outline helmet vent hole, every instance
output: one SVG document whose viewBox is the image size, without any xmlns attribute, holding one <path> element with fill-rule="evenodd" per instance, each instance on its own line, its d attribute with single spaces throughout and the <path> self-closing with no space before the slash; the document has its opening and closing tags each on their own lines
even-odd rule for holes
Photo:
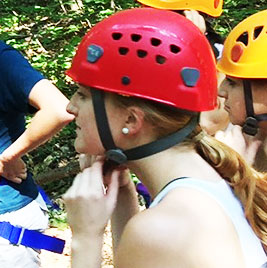
<svg viewBox="0 0 267 268">
<path fill-rule="evenodd" d="M 119 54 L 122 55 L 126 55 L 129 51 L 130 50 L 126 47 L 120 47 L 119 50 Z"/>
<path fill-rule="evenodd" d="M 117 32 L 116 33 L 112 33 L 112 38 L 115 40 L 120 40 L 122 38 L 122 34 Z"/>
<path fill-rule="evenodd" d="M 254 40 L 258 38 L 258 37 L 262 31 L 263 30 L 263 26 L 259 26 L 260 27 L 256 27 L 254 30 Z"/>
<path fill-rule="evenodd" d="M 242 42 L 246 47 L 248 44 L 248 32 L 246 32 L 242 33 L 238 38 L 237 41 Z"/>
<path fill-rule="evenodd" d="M 161 40 L 160 40 L 156 38 L 151 38 L 151 45 L 156 47 L 160 45 L 161 44 Z"/>
<path fill-rule="evenodd" d="M 138 51 L 137 49 L 137 54 L 139 58 L 143 58 L 147 56 L 148 52 L 147 54 L 147 51 L 139 49 Z"/>
<path fill-rule="evenodd" d="M 159 64 L 164 64 L 165 63 L 167 59 L 163 56 L 159 55 L 157 55 L 156 58 L 156 62 Z"/>
<path fill-rule="evenodd" d="M 171 46 L 170 44 L 170 51 L 175 54 L 179 53 L 181 51 L 180 47 L 177 46 L 172 44 Z"/>
<path fill-rule="evenodd" d="M 132 33 L 131 38 L 133 42 L 137 42 L 141 40 L 142 36 L 138 34 L 133 34 Z"/>
</svg>

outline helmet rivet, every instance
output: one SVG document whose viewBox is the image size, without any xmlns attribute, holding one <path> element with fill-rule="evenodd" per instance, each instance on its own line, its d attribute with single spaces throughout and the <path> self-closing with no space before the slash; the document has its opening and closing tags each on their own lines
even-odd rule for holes
<svg viewBox="0 0 267 268">
<path fill-rule="evenodd" d="M 123 85 L 129 85 L 130 83 L 131 82 L 129 77 L 127 76 L 123 76 L 121 80 Z"/>
</svg>

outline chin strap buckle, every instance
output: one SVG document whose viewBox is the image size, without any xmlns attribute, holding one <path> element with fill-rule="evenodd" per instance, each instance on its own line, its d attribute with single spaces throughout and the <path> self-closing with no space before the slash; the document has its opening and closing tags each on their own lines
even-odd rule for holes
<svg viewBox="0 0 267 268">
<path fill-rule="evenodd" d="M 242 128 L 242 131 L 247 134 L 253 136 L 255 136 L 257 134 L 258 130 L 258 123 L 257 119 L 256 119 L 253 117 L 247 117 L 245 121 L 245 123 Z"/>
<path fill-rule="evenodd" d="M 124 163 L 127 162 L 127 157 L 121 149 L 115 148 L 117 149 L 111 149 L 106 152 L 106 155 L 107 159 L 112 161 L 119 165 Z"/>
</svg>

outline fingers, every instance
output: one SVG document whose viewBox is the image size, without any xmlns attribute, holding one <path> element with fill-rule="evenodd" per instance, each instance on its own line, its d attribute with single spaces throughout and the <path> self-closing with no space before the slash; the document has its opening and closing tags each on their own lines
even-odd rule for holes
<svg viewBox="0 0 267 268">
<path fill-rule="evenodd" d="M 10 177 L 8 178 L 4 177 L 10 181 L 15 182 L 13 183 L 18 183 L 18 184 L 22 183 L 22 179 L 18 177 Z"/>
<path fill-rule="evenodd" d="M 23 180 L 25 180 L 27 177 L 27 173 L 25 172 L 21 173 L 18 175 L 18 179 L 19 178 Z"/>
<path fill-rule="evenodd" d="M 85 154 L 80 154 L 79 157 L 79 161 L 80 169 L 83 170 L 86 168 L 90 167 L 91 166 L 93 162 L 95 157 L 91 155 Z"/>
<path fill-rule="evenodd" d="M 21 158 L 10 160 L 6 160 L 5 158 L 1 157 L 0 158 L 0 175 L 6 178 L 6 179 L 15 183 L 21 183 L 23 179 L 26 179 L 27 175 L 27 170 L 26 166 L 24 162 Z"/>
<path fill-rule="evenodd" d="M 99 197 L 107 195 L 109 199 L 110 197 L 115 195 L 116 197 L 119 186 L 119 177 L 121 172 L 119 170 L 115 170 L 110 174 L 110 179 L 106 185 L 107 189 L 107 193 L 104 186 L 103 181 L 103 162 L 97 161 L 89 168 L 84 169 L 83 171 L 76 176 L 71 187 L 68 190 L 63 196 L 64 199 L 73 199 L 77 197 L 77 196 L 82 197 L 93 197 L 91 196 Z M 114 202 L 117 199 L 113 199 Z"/>
<path fill-rule="evenodd" d="M 88 196 L 93 193 L 95 194 L 98 193 L 98 195 L 103 195 L 103 180 L 102 169 L 103 163 L 99 161 L 96 161 L 90 168 L 86 168 L 80 173 L 76 176 L 71 187 L 68 190 L 64 196 L 64 199 L 69 199 L 74 198 L 77 196 Z"/>
<path fill-rule="evenodd" d="M 27 172 L 25 171 L 21 171 L 20 173 L 16 174 L 15 173 L 9 174 L 11 173 L 7 174 L 1 174 L 1 176 L 2 176 L 6 179 L 12 182 L 20 184 L 21 182 L 27 178 Z"/>
<path fill-rule="evenodd" d="M 94 162 L 99 161 L 104 161 L 105 157 L 101 156 L 92 155 L 86 154 L 80 154 L 79 157 L 79 161 L 80 169 L 83 170 L 86 168 L 90 167 L 92 166 Z"/>
<path fill-rule="evenodd" d="M 21 179 L 26 179 L 27 177 L 27 169 L 25 165 L 24 166 L 19 172 L 17 176 L 18 177 Z"/>
<path fill-rule="evenodd" d="M 91 172 L 90 177 L 89 186 L 90 188 L 95 190 L 103 194 L 103 162 L 101 161 L 96 161 L 92 166 L 90 172 Z"/>
<path fill-rule="evenodd" d="M 83 224 L 86 224 L 87 228 L 95 230 L 95 228 L 102 230 L 104 225 L 105 225 L 112 214 L 116 205 L 118 190 L 118 180 L 120 172 L 116 170 L 111 173 L 111 178 L 110 182 L 107 186 L 107 193 L 103 187 L 103 162 L 97 161 L 89 168 L 85 169 L 75 177 L 73 184 L 63 197 L 68 215 L 68 220 L 71 224 L 73 228 L 79 229 L 80 221 L 83 221 Z"/>
<path fill-rule="evenodd" d="M 203 34 L 206 32 L 206 25 L 204 17 L 199 14 L 196 10 L 185 10 L 184 13 L 185 17 L 191 21 L 200 29 Z"/>
<path fill-rule="evenodd" d="M 231 130 L 226 132 L 220 131 L 219 131 L 215 134 L 215 138 L 231 147 L 233 149 L 241 155 L 247 162 L 247 163 L 252 165 L 254 163 L 256 155 L 260 145 L 263 143 L 255 137 L 248 136 L 243 133 L 242 132 L 242 128 L 239 126 L 234 126 Z"/>
</svg>

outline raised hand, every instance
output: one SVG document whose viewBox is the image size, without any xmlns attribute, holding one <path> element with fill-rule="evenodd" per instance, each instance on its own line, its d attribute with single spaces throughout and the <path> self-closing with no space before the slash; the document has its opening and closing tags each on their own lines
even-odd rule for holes
<svg viewBox="0 0 267 268">
<path fill-rule="evenodd" d="M 199 11 L 193 10 L 185 10 L 184 13 L 185 17 L 194 23 L 200 30 L 203 34 L 206 32 L 206 25 L 204 17 L 197 12 Z"/>
<path fill-rule="evenodd" d="M 251 165 L 254 163 L 256 154 L 262 142 L 255 137 L 244 134 L 241 127 L 237 125 L 235 125 L 228 131 L 219 131 L 215 134 L 215 138 L 224 143 L 236 151 Z"/>
<path fill-rule="evenodd" d="M 2 176 L 8 180 L 9 180 L 16 183 L 21 183 L 23 179 L 26 179 L 27 175 L 27 169 L 25 164 L 23 160 L 20 158 L 9 160 L 2 156 L 4 155 L 0 155 L 0 176 Z"/>
<path fill-rule="evenodd" d="M 103 181 L 103 161 L 97 161 L 90 167 L 84 169 L 81 173 L 77 175 L 72 185 L 63 197 L 65 202 L 68 221 L 74 234 L 91 235 L 97 235 L 102 234 L 107 223 L 112 214 L 116 205 L 119 183 L 118 185 L 118 180 L 120 173 L 118 170 L 114 170 L 110 175 L 109 183 L 104 186 Z"/>
</svg>

